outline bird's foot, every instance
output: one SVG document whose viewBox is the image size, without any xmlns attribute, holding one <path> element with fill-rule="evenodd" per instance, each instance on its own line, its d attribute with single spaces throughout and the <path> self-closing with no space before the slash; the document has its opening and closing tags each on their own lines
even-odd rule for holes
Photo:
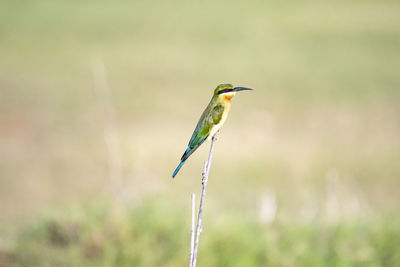
<svg viewBox="0 0 400 267">
<path fill-rule="evenodd" d="M 213 135 L 212 140 L 213 142 L 214 140 L 214 142 L 218 140 L 218 137 L 217 136 L 219 132 L 219 130 Z"/>
</svg>

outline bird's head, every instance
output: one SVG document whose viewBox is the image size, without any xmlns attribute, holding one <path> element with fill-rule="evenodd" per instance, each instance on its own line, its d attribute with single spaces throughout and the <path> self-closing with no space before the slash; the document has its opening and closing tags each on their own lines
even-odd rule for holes
<svg viewBox="0 0 400 267">
<path fill-rule="evenodd" d="M 222 97 L 226 100 L 231 100 L 231 98 L 237 93 L 235 92 L 246 90 L 254 90 L 249 88 L 243 87 L 235 87 L 231 84 L 221 84 L 217 86 L 217 87 L 214 91 L 214 97 Z"/>
</svg>

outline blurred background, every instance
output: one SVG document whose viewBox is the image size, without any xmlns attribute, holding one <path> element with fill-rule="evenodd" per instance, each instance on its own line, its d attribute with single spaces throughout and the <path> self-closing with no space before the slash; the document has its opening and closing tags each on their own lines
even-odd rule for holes
<svg viewBox="0 0 400 267">
<path fill-rule="evenodd" d="M 171 175 L 185 149 L 197 121 L 219 82 L 255 88 L 252 92 L 239 93 L 233 100 L 231 112 L 216 145 L 207 194 L 198 262 L 198 266 L 400 266 L 400 165 L 400 2 L 391 0 L 285 1 L 128 1 L 2 0 L 0 7 L 0 266 L 187 266 L 189 256 L 191 192 L 200 197 L 202 168 L 208 154 L 209 142 L 202 146 L 188 161 L 173 181 Z"/>
</svg>

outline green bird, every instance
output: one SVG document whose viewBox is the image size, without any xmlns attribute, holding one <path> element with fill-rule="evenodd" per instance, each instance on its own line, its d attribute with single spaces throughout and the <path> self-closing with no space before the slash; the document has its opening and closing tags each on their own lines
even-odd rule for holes
<svg viewBox="0 0 400 267">
<path fill-rule="evenodd" d="M 254 90 L 249 88 L 243 87 L 234 87 L 230 84 L 220 84 L 214 91 L 213 97 L 208 105 L 202 114 L 198 122 L 190 140 L 187 148 L 182 157 L 180 163 L 172 174 L 172 178 L 174 178 L 191 154 L 205 141 L 210 139 L 221 127 L 224 123 L 227 117 L 230 110 L 232 97 L 239 91 L 248 90 Z"/>
</svg>

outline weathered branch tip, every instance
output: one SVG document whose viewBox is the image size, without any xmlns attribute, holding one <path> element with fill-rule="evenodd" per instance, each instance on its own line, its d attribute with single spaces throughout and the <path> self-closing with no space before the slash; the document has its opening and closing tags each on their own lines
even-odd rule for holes
<svg viewBox="0 0 400 267">
<path fill-rule="evenodd" d="M 202 216 L 205 197 L 208 180 L 211 164 L 213 153 L 215 143 L 217 139 L 217 136 L 218 132 L 212 137 L 211 141 L 211 145 L 209 154 L 208 159 L 205 163 L 202 174 L 202 192 L 200 200 L 198 217 L 197 220 L 196 231 L 195 235 L 196 235 L 194 246 L 193 255 L 192 254 L 192 249 L 191 252 L 189 267 L 196 267 L 199 242 L 200 233 L 202 232 Z M 192 211 L 193 213 L 193 208 Z"/>
</svg>

